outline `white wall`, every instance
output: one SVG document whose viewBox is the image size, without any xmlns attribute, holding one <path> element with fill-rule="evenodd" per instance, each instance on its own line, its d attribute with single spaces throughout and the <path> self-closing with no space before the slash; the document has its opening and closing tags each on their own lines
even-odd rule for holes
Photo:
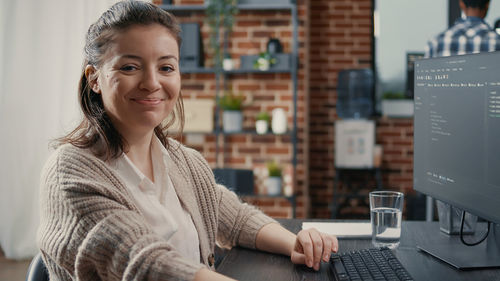
<svg viewBox="0 0 500 281">
<path fill-rule="evenodd" d="M 500 19 L 500 1 L 496 0 L 490 0 L 490 7 L 487 15 L 485 19 L 486 22 L 493 28 L 496 21 Z"/>
<path fill-rule="evenodd" d="M 378 91 L 392 90 L 403 91 L 405 87 L 406 75 L 406 52 L 423 52 L 426 44 L 429 39 L 447 28 L 448 18 L 448 1 L 444 0 L 376 0 L 376 11 L 378 15 L 378 22 L 375 28 L 379 31 L 376 41 L 376 62 L 379 81 L 382 88 Z"/>
<path fill-rule="evenodd" d="M 28 258 L 38 251 L 35 242 L 35 237 L 39 219 L 38 193 L 40 173 L 43 165 L 50 152 L 49 141 L 60 136 L 74 126 L 80 119 L 77 98 L 77 87 L 83 61 L 84 38 L 89 25 L 116 0 L 0 0 L 0 166 L 0 245 L 8 258 Z"/>
</svg>

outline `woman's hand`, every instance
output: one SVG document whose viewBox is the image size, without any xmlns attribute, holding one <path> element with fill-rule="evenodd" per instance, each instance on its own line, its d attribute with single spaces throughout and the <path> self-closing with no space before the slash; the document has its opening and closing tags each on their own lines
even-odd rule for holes
<svg viewBox="0 0 500 281">
<path fill-rule="evenodd" d="M 313 228 L 309 229 L 301 230 L 297 235 L 294 247 L 291 254 L 291 261 L 295 264 L 304 264 L 317 270 L 320 268 L 321 260 L 328 262 L 331 254 L 331 252 L 338 252 L 338 241 L 335 236 L 322 233 Z"/>
</svg>

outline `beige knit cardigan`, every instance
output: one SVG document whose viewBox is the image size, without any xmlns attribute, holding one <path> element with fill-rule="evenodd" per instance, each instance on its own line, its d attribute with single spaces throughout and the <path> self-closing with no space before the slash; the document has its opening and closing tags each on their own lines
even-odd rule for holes
<svg viewBox="0 0 500 281">
<path fill-rule="evenodd" d="M 256 234 L 265 223 L 276 222 L 251 206 L 241 203 L 235 194 L 215 183 L 213 174 L 204 158 L 196 151 L 183 146 L 170 139 L 170 162 L 168 172 L 180 201 L 192 217 L 199 237 L 201 260 L 199 264 L 195 264 L 181 257 L 166 240 L 154 233 L 135 204 L 131 195 L 119 178 L 106 163 L 98 158 L 88 149 L 80 149 L 68 144 L 59 147 L 48 160 L 42 172 L 41 189 L 41 222 L 38 232 L 38 244 L 52 280 L 192 280 L 199 269 L 205 266 L 213 268 L 213 254 L 216 241 L 221 245 L 227 247 L 238 245 L 255 249 Z"/>
</svg>

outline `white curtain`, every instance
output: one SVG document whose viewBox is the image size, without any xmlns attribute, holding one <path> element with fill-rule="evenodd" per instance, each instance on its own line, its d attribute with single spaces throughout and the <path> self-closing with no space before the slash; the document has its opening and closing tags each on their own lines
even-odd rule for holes
<svg viewBox="0 0 500 281">
<path fill-rule="evenodd" d="M 38 189 L 41 169 L 50 152 L 49 142 L 75 126 L 80 118 L 77 99 L 77 87 L 83 60 L 84 37 L 89 26 L 97 17 L 117 0 L 0 0 L 0 245 L 8 258 L 20 259 L 32 256 L 38 251 L 35 240 L 39 219 L 38 215 L 39 206 Z"/>
</svg>

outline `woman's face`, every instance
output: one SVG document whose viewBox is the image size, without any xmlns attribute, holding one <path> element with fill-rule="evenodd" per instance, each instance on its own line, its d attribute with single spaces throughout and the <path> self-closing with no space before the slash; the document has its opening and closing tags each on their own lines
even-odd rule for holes
<svg viewBox="0 0 500 281">
<path fill-rule="evenodd" d="M 180 89 L 179 54 L 177 41 L 164 26 L 157 24 L 143 26 L 139 25 L 132 26 L 116 36 L 104 55 L 104 59 L 98 73 L 97 82 L 92 85 L 94 91 L 101 94 L 105 110 L 119 132 L 126 138 L 133 135 L 138 136 L 150 133 L 171 113 L 179 97 Z"/>
</svg>

